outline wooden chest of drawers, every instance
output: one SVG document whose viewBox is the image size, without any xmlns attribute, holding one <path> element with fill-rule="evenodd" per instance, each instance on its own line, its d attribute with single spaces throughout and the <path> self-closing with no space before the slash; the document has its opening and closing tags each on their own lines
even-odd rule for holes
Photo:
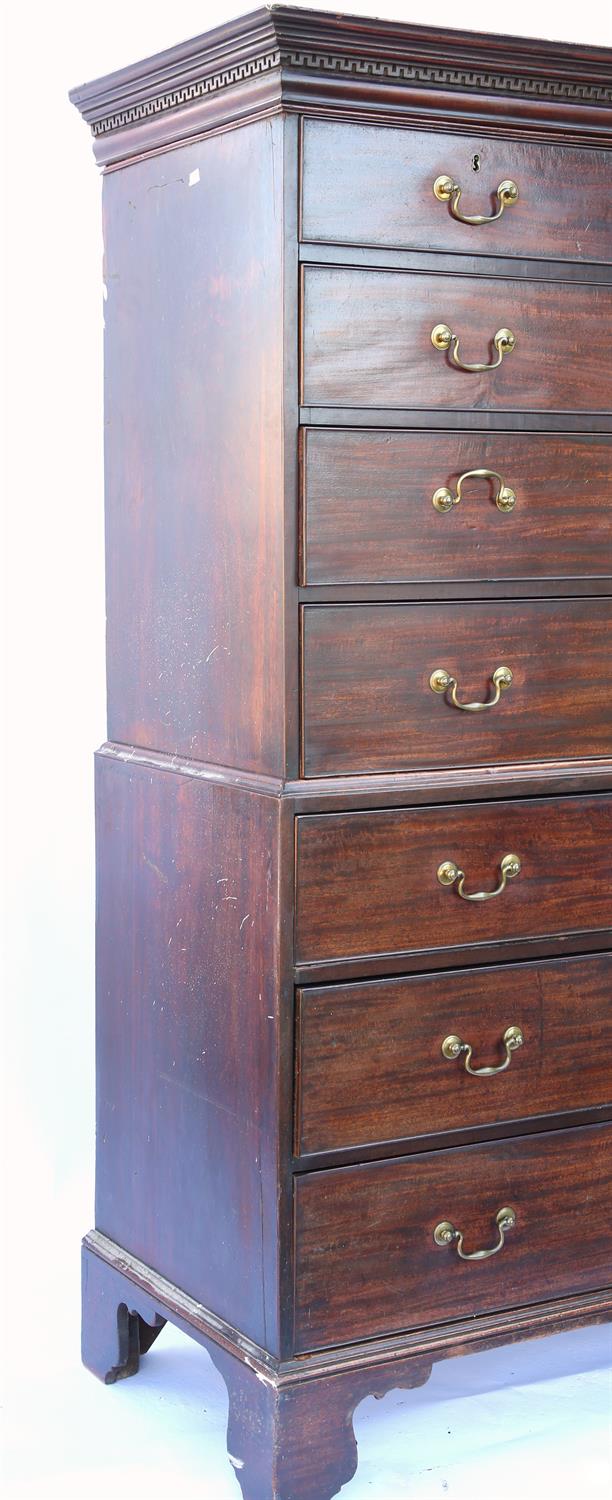
<svg viewBox="0 0 612 1500">
<path fill-rule="evenodd" d="M 168 1318 L 206 1347 L 229 1386 L 229 1453 L 245 1500 L 330 1500 L 356 1469 L 351 1413 L 362 1396 L 424 1382 L 434 1359 L 609 1317 L 612 1094 L 612 688 L 612 377 L 611 55 L 603 50 L 510 41 L 276 7 L 74 91 L 105 173 L 105 349 L 109 740 L 98 753 L 98 1115 L 96 1227 L 83 1242 L 83 1359 L 108 1382 L 133 1373 Z"/>
</svg>

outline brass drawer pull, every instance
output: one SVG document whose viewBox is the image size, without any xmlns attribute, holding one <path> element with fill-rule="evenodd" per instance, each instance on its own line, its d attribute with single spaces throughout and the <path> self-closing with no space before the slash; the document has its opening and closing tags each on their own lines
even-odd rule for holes
<svg viewBox="0 0 612 1500">
<path fill-rule="evenodd" d="M 515 335 L 507 328 L 499 329 L 494 336 L 493 342 L 497 351 L 497 357 L 489 363 L 477 363 L 469 364 L 462 361 L 459 356 L 459 342 L 458 335 L 454 334 L 446 324 L 437 324 L 433 329 L 431 335 L 431 341 L 435 349 L 443 351 L 451 350 L 451 356 L 455 364 L 459 369 L 472 373 L 476 373 L 494 369 L 501 365 L 504 354 L 509 354 L 514 349 L 516 342 Z"/>
<path fill-rule="evenodd" d="M 487 1259 L 498 1253 L 504 1246 L 506 1233 L 515 1227 L 517 1220 L 516 1211 L 510 1207 L 504 1207 L 499 1210 L 496 1216 L 496 1222 L 499 1233 L 498 1242 L 491 1248 L 470 1253 L 465 1253 L 463 1249 L 464 1237 L 463 1232 L 456 1229 L 451 1221 L 442 1221 L 436 1227 L 433 1234 L 435 1244 L 444 1248 L 454 1245 L 460 1258 L 466 1261 L 479 1261 Z"/>
<path fill-rule="evenodd" d="M 476 226 L 494 222 L 501 217 L 505 208 L 510 207 L 517 202 L 519 195 L 518 188 L 515 182 L 509 179 L 501 182 L 496 191 L 498 206 L 496 212 L 490 215 L 467 215 L 459 211 L 459 204 L 462 192 L 462 188 L 449 177 L 442 174 L 434 181 L 433 192 L 438 201 L 449 203 L 452 216 L 459 221 L 463 223 Z"/>
<path fill-rule="evenodd" d="M 513 510 L 516 500 L 516 494 L 512 488 L 504 484 L 502 477 L 499 473 L 488 468 L 477 468 L 461 474 L 457 481 L 455 495 L 449 488 L 441 487 L 435 491 L 432 502 L 435 508 L 441 513 L 446 513 L 459 503 L 462 497 L 462 486 L 465 480 L 473 477 L 490 479 L 498 482 L 497 492 L 495 496 L 495 503 L 498 509 L 506 514 Z"/>
<path fill-rule="evenodd" d="M 521 870 L 521 862 L 517 855 L 507 853 L 501 860 L 500 869 L 501 879 L 495 890 L 488 892 L 478 892 L 468 895 L 464 890 L 465 874 L 453 861 L 447 860 L 440 865 L 437 871 L 438 880 L 445 888 L 456 884 L 457 894 L 464 900 L 474 902 L 483 902 L 497 897 L 505 890 L 508 880 L 513 879 L 518 876 Z"/>
<path fill-rule="evenodd" d="M 512 1025 L 505 1030 L 502 1040 L 505 1050 L 505 1060 L 498 1065 L 473 1068 L 471 1062 L 473 1051 L 472 1045 L 465 1042 L 457 1035 L 451 1034 L 444 1039 L 441 1048 L 443 1056 L 448 1060 L 453 1061 L 463 1056 L 465 1071 L 473 1077 L 491 1077 L 504 1071 L 508 1068 L 512 1058 L 512 1054 L 522 1046 L 524 1041 L 523 1033 L 520 1027 Z"/>
<path fill-rule="evenodd" d="M 513 680 L 512 670 L 505 666 L 500 666 L 493 672 L 491 680 L 494 688 L 494 695 L 485 702 L 478 701 L 467 703 L 460 703 L 457 697 L 457 679 L 444 669 L 435 669 L 429 680 L 429 684 L 432 691 L 438 694 L 446 694 L 450 689 L 450 702 L 455 708 L 472 713 L 479 712 L 493 707 L 499 702 L 502 691 L 510 687 Z"/>
</svg>

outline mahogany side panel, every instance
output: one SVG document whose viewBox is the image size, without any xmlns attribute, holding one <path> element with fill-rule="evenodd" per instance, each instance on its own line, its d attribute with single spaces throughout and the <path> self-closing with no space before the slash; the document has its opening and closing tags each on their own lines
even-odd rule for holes
<svg viewBox="0 0 612 1500">
<path fill-rule="evenodd" d="M 308 428 L 303 435 L 303 583 L 313 585 L 401 582 L 521 580 L 599 579 L 612 573 L 612 508 L 601 503 L 612 482 L 612 445 L 605 435 L 591 437 L 517 433 L 360 431 Z M 433 507 L 433 494 L 443 486 L 455 494 L 459 475 L 482 467 L 495 471 L 516 492 L 514 511 L 503 513 L 494 503 L 500 482 L 480 477 L 464 481 L 460 503 L 444 514 Z"/>
<path fill-rule="evenodd" d="M 398 771 L 402 769 L 502 765 L 506 762 L 604 756 L 612 754 L 612 715 L 608 682 L 610 640 L 612 636 L 612 600 L 595 598 L 497 603 L 306 605 L 303 611 L 303 768 L 306 776 Z M 458 703 L 487 703 L 493 695 L 493 673 L 502 666 L 509 668 L 513 679 L 494 706 L 478 713 L 462 712 L 443 694 L 432 691 L 429 679 L 442 668 L 456 680 Z"/>
<path fill-rule="evenodd" d="M 272 797 L 99 757 L 97 764 L 98 880 L 97 1096 L 97 1228 L 272 1353 L 279 1347 L 278 1266 L 279 1213 L 277 1185 L 279 1166 L 277 1079 L 281 1033 L 277 893 L 279 876 L 280 802 Z"/>
<path fill-rule="evenodd" d="M 443 956 L 445 948 L 499 944 L 502 958 L 504 941 L 611 929 L 612 925 L 612 888 L 609 853 L 612 842 L 612 795 L 590 797 L 520 800 L 402 810 L 302 816 L 297 821 L 297 900 L 296 933 L 297 962 L 306 962 L 428 949 Z M 507 852 L 519 856 L 522 871 L 496 900 L 472 903 L 460 899 L 454 887 L 443 887 L 436 877 L 441 862 L 452 861 L 466 873 L 466 892 L 491 891 L 498 885 L 501 859 Z"/>
<path fill-rule="evenodd" d="M 105 323 L 108 672 L 109 739 L 267 774 L 284 772 L 283 574 L 284 568 L 282 418 L 283 344 L 282 240 L 284 159 L 282 120 L 258 123 L 129 167 L 104 178 L 106 319 Z"/>
<path fill-rule="evenodd" d="M 608 1284 L 610 1277 L 609 1201 L 612 1188 L 612 1127 L 601 1125 L 431 1153 L 400 1160 L 305 1174 L 296 1180 L 296 1350 L 301 1351 L 390 1332 L 584 1292 Z M 433 1237 L 437 1224 L 446 1221 L 465 1234 L 465 1254 L 492 1247 L 498 1240 L 496 1213 L 507 1207 L 515 1210 L 516 1220 L 500 1253 L 486 1260 L 461 1261 L 454 1245 L 438 1246 Z"/>
<path fill-rule="evenodd" d="M 605 262 L 612 260 L 612 212 L 608 187 L 612 165 L 612 152 L 563 148 L 519 139 L 495 140 L 473 134 L 461 135 L 368 126 L 308 119 L 304 123 L 302 181 L 302 235 L 306 240 L 459 252 L 472 255 L 530 256 Z M 491 215 L 498 207 L 496 189 L 503 180 L 514 179 L 519 189 L 518 200 L 492 224 L 476 226 L 460 223 L 432 191 L 438 176 L 449 176 L 462 187 L 461 213 Z M 563 186 L 563 212 L 559 211 L 561 182 Z"/>
<path fill-rule="evenodd" d="M 608 412 L 612 407 L 612 388 L 607 345 L 603 332 L 612 319 L 612 288 L 496 278 L 420 274 L 409 272 L 306 266 L 303 272 L 303 403 L 322 406 L 439 408 L 443 410 Z M 503 327 L 511 330 L 517 341 L 498 367 L 471 374 L 455 367 L 450 355 L 432 347 L 431 330 L 443 323 L 459 338 L 459 352 L 463 362 L 492 364 L 495 359 L 494 334 Z"/>
<path fill-rule="evenodd" d="M 354 984 L 307 988 L 299 992 L 297 1132 L 296 1150 L 307 1153 L 396 1141 L 407 1137 L 501 1123 L 568 1110 L 612 1102 L 612 954 L 585 958 L 488 968 Z M 499 1067 L 505 1061 L 504 1033 L 510 1025 L 519 1026 L 524 1039 L 505 1072 L 473 1078 L 466 1072 L 464 1055 L 448 1061 L 441 1051 L 443 1039 L 454 1034 L 473 1047 L 472 1068 Z"/>
</svg>

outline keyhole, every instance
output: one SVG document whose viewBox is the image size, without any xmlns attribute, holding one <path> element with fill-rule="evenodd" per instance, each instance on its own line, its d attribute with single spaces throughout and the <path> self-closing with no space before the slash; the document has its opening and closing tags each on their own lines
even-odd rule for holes
<svg viewBox="0 0 612 1500">
<path fill-rule="evenodd" d="M 472 169 L 475 172 L 479 172 L 481 163 L 480 159 L 480 155 L 477 153 L 473 155 L 471 163 Z"/>
</svg>

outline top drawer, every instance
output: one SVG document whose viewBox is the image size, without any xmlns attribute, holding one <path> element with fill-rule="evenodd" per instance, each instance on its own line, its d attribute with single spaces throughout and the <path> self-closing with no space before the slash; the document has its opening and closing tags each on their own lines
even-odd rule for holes
<svg viewBox="0 0 612 1500">
<path fill-rule="evenodd" d="M 612 262 L 612 199 L 608 189 L 612 153 L 517 140 L 509 141 L 310 120 L 304 123 L 302 181 L 302 238 L 308 240 L 476 254 Z M 462 190 L 457 210 L 466 215 L 492 215 L 499 209 L 498 185 L 511 179 L 518 189 L 518 198 L 491 223 L 466 224 L 453 217 L 450 202 L 437 199 L 433 190 L 437 177 L 450 177 Z"/>
</svg>

